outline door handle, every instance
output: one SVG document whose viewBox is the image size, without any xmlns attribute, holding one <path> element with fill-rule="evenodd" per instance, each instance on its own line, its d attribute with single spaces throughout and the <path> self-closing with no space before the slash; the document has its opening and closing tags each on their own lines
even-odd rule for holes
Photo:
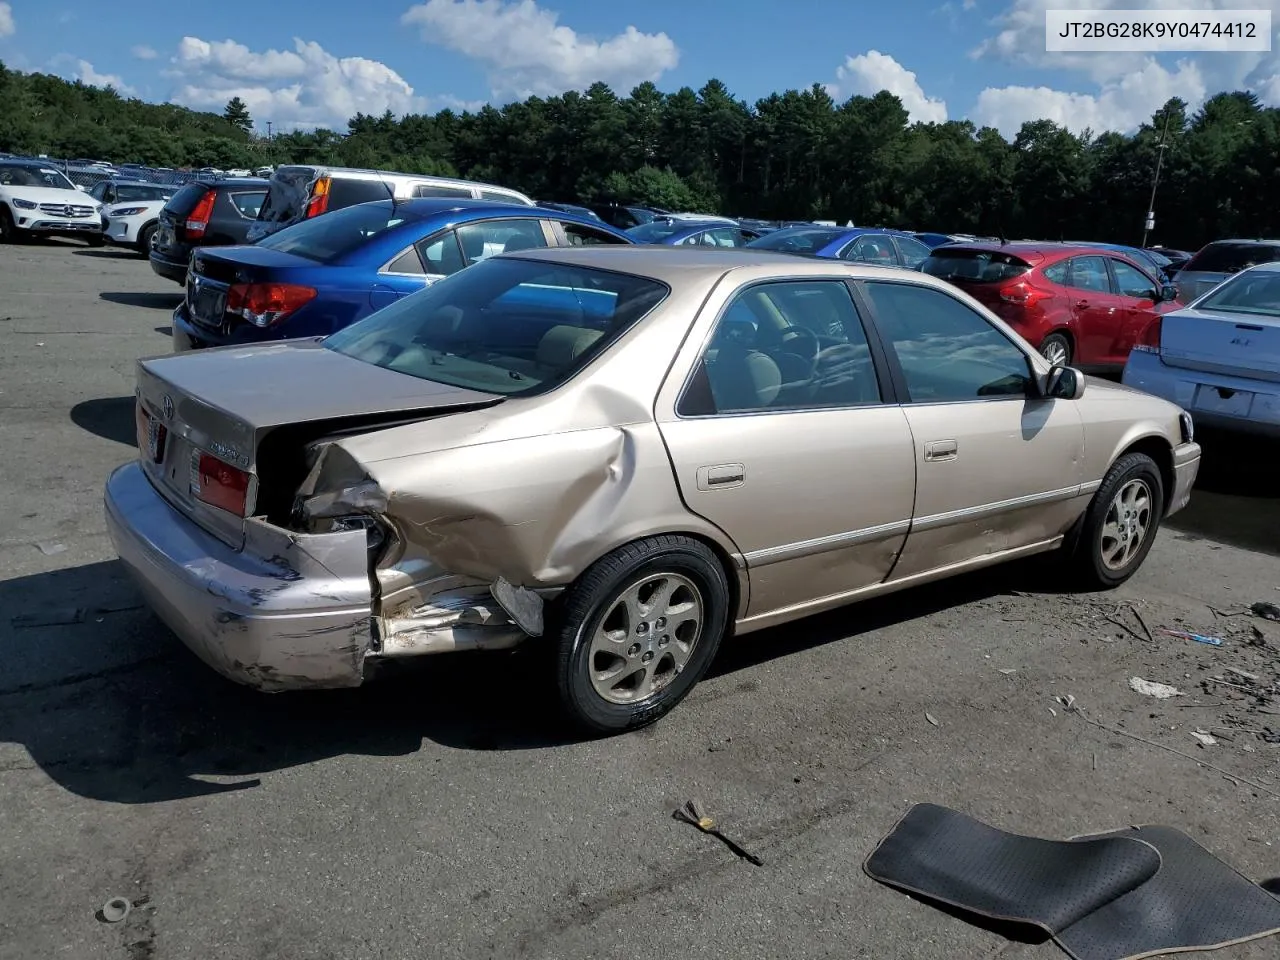
<svg viewBox="0 0 1280 960">
<path fill-rule="evenodd" d="M 925 460 L 930 461 L 936 461 L 955 460 L 958 455 L 958 442 L 953 439 L 929 442 L 925 445 Z"/>
<path fill-rule="evenodd" d="M 1086 308 L 1090 306 L 1090 301 L 1084 299 L 1076 300 L 1075 306 L 1079 308 Z"/>
<path fill-rule="evenodd" d="M 701 490 L 717 490 L 741 486 L 745 480 L 745 467 L 741 463 L 714 465 L 699 467 L 697 471 L 697 487 Z"/>
</svg>

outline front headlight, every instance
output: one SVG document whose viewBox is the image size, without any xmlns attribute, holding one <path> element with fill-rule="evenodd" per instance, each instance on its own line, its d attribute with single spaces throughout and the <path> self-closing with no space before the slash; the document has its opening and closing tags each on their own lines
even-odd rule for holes
<svg viewBox="0 0 1280 960">
<path fill-rule="evenodd" d="M 136 215 L 144 212 L 148 208 L 141 206 L 130 207 L 110 208 L 105 211 L 109 216 L 116 217 L 124 217 Z"/>
<path fill-rule="evenodd" d="M 1179 416 L 1182 439 L 1182 443 L 1190 443 L 1194 441 L 1194 423 L 1192 418 L 1188 412 L 1181 411 Z"/>
<path fill-rule="evenodd" d="M 34 210 L 38 208 L 38 203 L 19 198 L 14 198 L 12 202 L 16 208 L 27 210 Z"/>
</svg>

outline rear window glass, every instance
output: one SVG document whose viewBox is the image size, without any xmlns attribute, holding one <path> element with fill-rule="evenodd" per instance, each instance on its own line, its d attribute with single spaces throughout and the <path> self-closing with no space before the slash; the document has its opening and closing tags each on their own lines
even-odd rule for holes
<svg viewBox="0 0 1280 960">
<path fill-rule="evenodd" d="M 843 235 L 843 231 L 828 229 L 807 229 L 802 228 L 781 230 L 766 235 L 746 245 L 750 248 L 772 250 L 795 253 L 813 254 L 829 245 Z"/>
<path fill-rule="evenodd" d="M 359 248 L 375 235 L 403 223 L 405 218 L 388 202 L 352 206 L 321 216 L 299 221 L 259 241 L 257 245 L 324 263 L 329 263 Z"/>
<path fill-rule="evenodd" d="M 685 227 L 683 225 L 662 221 L 655 221 L 630 228 L 627 232 L 637 243 L 659 243 Z"/>
<path fill-rule="evenodd" d="M 1253 271 L 1232 277 L 1216 287 L 1194 305 L 1197 310 L 1215 311 L 1280 318 L 1280 272 L 1268 269 L 1263 271 Z"/>
<path fill-rule="evenodd" d="M 267 193 L 260 210 L 259 219 L 276 223 L 287 222 L 299 216 L 304 212 L 308 199 L 308 186 L 315 176 L 315 170 L 307 167 L 277 169 L 270 181 Z"/>
<path fill-rule="evenodd" d="M 1273 262 L 1280 258 L 1280 244 L 1265 244 L 1241 242 L 1216 242 L 1210 244 L 1198 252 L 1182 269 L 1187 272 L 1234 273 L 1254 264 Z"/>
<path fill-rule="evenodd" d="M 328 209 L 329 212 L 361 203 L 394 198 L 394 186 L 390 181 L 349 179 L 336 177 L 331 180 Z"/>
<path fill-rule="evenodd" d="M 206 184 L 190 183 L 178 190 L 166 204 L 164 209 L 179 218 L 184 217 L 193 210 L 201 199 L 210 189 Z"/>
<path fill-rule="evenodd" d="M 1030 268 L 1029 264 L 1012 254 L 993 251 L 958 248 L 948 246 L 937 248 L 922 262 L 921 271 L 951 282 L 980 283 L 1002 283 L 1026 273 Z"/>
<path fill-rule="evenodd" d="M 546 391 L 571 378 L 668 296 L 669 288 L 655 280 L 625 274 L 531 260 L 497 258 L 476 264 L 396 302 L 324 340 L 326 347 L 365 362 L 422 379 L 496 394 L 519 395 Z"/>
</svg>

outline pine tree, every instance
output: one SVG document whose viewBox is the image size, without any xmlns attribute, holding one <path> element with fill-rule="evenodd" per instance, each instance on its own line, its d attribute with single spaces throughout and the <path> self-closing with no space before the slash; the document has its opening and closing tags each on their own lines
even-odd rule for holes
<svg viewBox="0 0 1280 960">
<path fill-rule="evenodd" d="M 253 122 L 246 104 L 237 96 L 232 98 L 225 107 L 223 115 L 228 122 L 247 133 L 251 133 L 253 129 Z"/>
</svg>

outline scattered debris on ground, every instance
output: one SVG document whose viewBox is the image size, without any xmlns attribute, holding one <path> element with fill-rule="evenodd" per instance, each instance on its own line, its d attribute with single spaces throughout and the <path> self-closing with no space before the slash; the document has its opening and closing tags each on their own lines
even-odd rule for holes
<svg viewBox="0 0 1280 960">
<path fill-rule="evenodd" d="M 697 801 L 690 799 L 683 807 L 673 811 L 673 818 L 693 826 L 703 832 L 720 840 L 737 856 L 757 866 L 763 866 L 763 861 L 718 830 L 714 819 L 704 813 Z"/>
<path fill-rule="evenodd" d="M 1129 686 L 1133 691 L 1145 696 L 1163 700 L 1182 695 L 1181 691 L 1171 685 L 1151 681 L 1138 677 L 1132 677 L 1129 681 Z"/>
</svg>

